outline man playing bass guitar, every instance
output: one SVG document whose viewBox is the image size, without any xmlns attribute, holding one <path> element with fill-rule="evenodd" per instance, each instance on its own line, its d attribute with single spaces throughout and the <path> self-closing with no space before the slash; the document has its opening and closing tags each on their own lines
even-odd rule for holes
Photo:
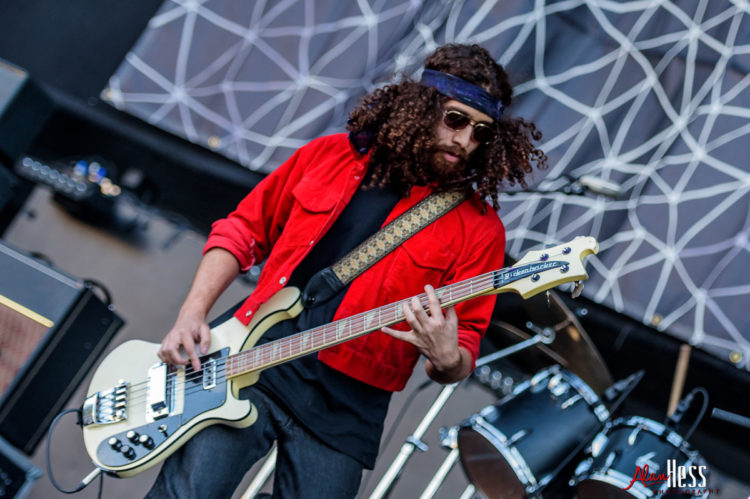
<svg viewBox="0 0 750 499">
<path fill-rule="evenodd" d="M 403 304 L 405 322 L 263 371 L 257 383 L 239 392 L 257 407 L 258 421 L 245 429 L 216 424 L 202 430 L 166 460 L 149 497 L 229 498 L 247 470 L 278 442 L 274 497 L 351 498 L 357 494 L 362 470 L 374 466 L 391 392 L 403 389 L 420 355 L 424 355 L 427 375 L 442 384 L 458 381 L 471 373 L 494 305 L 495 296 L 484 296 L 441 310 L 434 289 L 502 267 L 505 243 L 504 229 L 496 213 L 501 183 L 524 185 L 533 165 L 545 166 L 546 156 L 531 143 L 542 138 L 532 123 L 506 114 L 513 92 L 506 73 L 486 50 L 476 45 L 445 45 L 427 57 L 421 81 L 406 80 L 373 91 L 351 112 L 347 133 L 317 138 L 302 148 L 263 181 L 227 217 L 214 223 L 196 274 L 175 324 L 162 341 L 158 355 L 164 363 L 200 366 L 199 355 L 210 350 L 211 334 L 205 318 L 218 297 L 239 273 L 265 261 L 255 292 L 230 313 L 246 325 L 261 304 L 286 285 L 305 289 L 306 306 L 298 317 L 277 323 L 264 334 L 261 343 L 426 292 L 429 303 L 426 311 L 416 300 Z M 312 279 L 386 224 L 433 192 L 466 191 L 467 199 L 403 243 L 331 297 L 320 292 L 321 281 Z"/>
</svg>

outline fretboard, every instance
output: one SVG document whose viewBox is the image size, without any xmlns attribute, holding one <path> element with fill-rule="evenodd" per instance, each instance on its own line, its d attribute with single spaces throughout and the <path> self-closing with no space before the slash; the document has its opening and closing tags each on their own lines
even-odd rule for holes
<svg viewBox="0 0 750 499">
<path fill-rule="evenodd" d="M 230 378 L 253 371 L 260 370 L 342 343 L 404 320 L 402 304 L 412 300 L 409 298 L 304 331 L 228 356 L 226 364 L 226 376 Z M 495 272 L 486 274 L 437 289 L 436 293 L 440 301 L 441 309 L 494 290 Z M 416 296 L 426 310 L 429 306 L 426 293 Z"/>
<path fill-rule="evenodd" d="M 226 377 L 230 378 L 267 368 L 342 343 L 404 320 L 402 305 L 411 301 L 412 297 L 381 307 L 263 344 L 227 357 L 226 366 Z M 503 286 L 522 278 L 543 271 L 564 266 L 566 262 L 554 261 L 546 261 L 501 269 L 439 288 L 436 292 L 442 308 L 485 294 L 501 292 Z M 423 308 L 429 310 L 429 305 L 426 293 L 416 295 Z"/>
</svg>

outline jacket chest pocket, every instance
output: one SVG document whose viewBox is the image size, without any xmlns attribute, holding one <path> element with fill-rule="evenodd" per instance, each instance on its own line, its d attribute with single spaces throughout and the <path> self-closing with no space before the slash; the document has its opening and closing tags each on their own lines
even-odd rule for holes
<svg viewBox="0 0 750 499">
<path fill-rule="evenodd" d="M 387 288 L 398 295 L 398 299 L 424 292 L 424 286 L 429 284 L 436 288 L 440 286 L 445 282 L 456 257 L 455 253 L 442 241 L 430 234 L 424 235 L 418 234 L 408 240 L 394 251 L 394 261 L 386 282 Z"/>
<path fill-rule="evenodd" d="M 295 201 L 289 219 L 292 225 L 285 228 L 290 243 L 295 244 L 310 245 L 318 240 L 321 232 L 334 215 L 334 210 L 340 197 L 340 193 L 311 179 L 302 179 L 292 191 Z"/>
</svg>

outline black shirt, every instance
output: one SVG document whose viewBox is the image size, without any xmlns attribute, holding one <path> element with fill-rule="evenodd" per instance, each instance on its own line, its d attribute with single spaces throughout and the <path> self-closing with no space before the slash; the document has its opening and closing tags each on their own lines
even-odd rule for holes
<svg viewBox="0 0 750 499">
<path fill-rule="evenodd" d="M 355 459 L 369 469 L 374 467 L 391 392 L 380 389 L 354 379 L 327 366 L 318 360 L 317 354 L 311 354 L 263 371 L 256 385 L 288 409 L 293 416 L 327 445 Z M 330 266 L 379 229 L 399 199 L 399 195 L 387 189 L 360 187 L 330 229 L 293 272 L 289 284 L 304 289 L 312 276 L 320 270 Z M 331 322 L 348 288 L 344 288 L 327 301 L 305 309 L 296 320 L 283 321 L 266 332 L 258 343 L 262 343 Z"/>
</svg>

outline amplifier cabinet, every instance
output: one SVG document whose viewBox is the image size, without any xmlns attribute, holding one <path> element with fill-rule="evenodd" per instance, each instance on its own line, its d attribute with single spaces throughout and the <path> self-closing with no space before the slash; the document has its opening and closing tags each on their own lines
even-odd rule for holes
<svg viewBox="0 0 750 499">
<path fill-rule="evenodd" d="M 100 299 L 90 285 L 0 241 L 0 435 L 17 448 L 29 455 L 33 452 L 55 415 L 60 412 L 114 335 L 124 323 L 111 307 Z"/>
</svg>

